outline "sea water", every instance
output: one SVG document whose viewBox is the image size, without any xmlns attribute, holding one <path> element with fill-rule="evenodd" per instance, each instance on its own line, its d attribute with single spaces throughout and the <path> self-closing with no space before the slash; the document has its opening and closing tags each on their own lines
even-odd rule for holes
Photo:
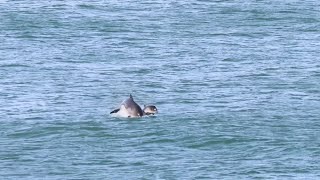
<svg viewBox="0 0 320 180">
<path fill-rule="evenodd" d="M 68 1 L 2 0 L 0 7 L 0 179 L 320 179 L 320 1 L 314 0 L 299 1 L 295 0 L 250 1 L 230 0 L 150 1 L 118 0 L 102 1 Z M 118 119 L 109 115 L 130 93 L 139 105 L 150 104 L 157 106 L 159 112 L 158 116 L 136 119 Z"/>
</svg>

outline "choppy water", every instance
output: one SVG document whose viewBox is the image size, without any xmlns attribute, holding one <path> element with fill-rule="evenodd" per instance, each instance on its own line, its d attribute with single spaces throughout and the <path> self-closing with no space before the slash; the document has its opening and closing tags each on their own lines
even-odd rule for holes
<svg viewBox="0 0 320 180">
<path fill-rule="evenodd" d="M 1 179 L 259 179 L 320 179 L 320 19 L 320 2 L 287 0 L 261 1 L 217 0 L 213 1 L 191 0 L 186 2 L 172 1 L 51 1 L 1 0 L 0 5 L 0 171 Z M 156 117 L 131 120 L 120 120 L 109 116 L 109 112 L 130 94 L 131 92 L 139 104 L 155 104 L 161 113 Z"/>
</svg>

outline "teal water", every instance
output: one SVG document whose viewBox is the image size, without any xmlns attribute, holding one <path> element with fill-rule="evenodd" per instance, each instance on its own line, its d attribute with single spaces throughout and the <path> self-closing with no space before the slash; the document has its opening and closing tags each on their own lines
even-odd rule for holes
<svg viewBox="0 0 320 180">
<path fill-rule="evenodd" d="M 320 171 L 320 2 L 315 0 L 300 1 L 292 0 L 257 1 L 221 0 L 207 1 L 203 0 L 183 2 L 158 0 L 154 1 L 49 1 L 1 0 L 0 8 L 0 179 L 320 179 Z M 110 117 L 108 113 L 131 93 L 139 104 L 155 104 L 160 111 L 157 117 L 126 120 Z"/>
</svg>

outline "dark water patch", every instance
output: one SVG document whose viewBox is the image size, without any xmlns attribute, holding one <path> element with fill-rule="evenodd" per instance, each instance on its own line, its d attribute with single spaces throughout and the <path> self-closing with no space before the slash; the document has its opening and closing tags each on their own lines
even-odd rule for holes
<svg viewBox="0 0 320 180">
<path fill-rule="evenodd" d="M 45 120 L 45 118 L 43 117 L 38 116 L 34 116 L 32 117 L 28 117 L 24 118 L 24 120 L 29 121 L 36 121 Z M 31 111 L 32 111 L 32 110 L 31 109 Z"/>
<path fill-rule="evenodd" d="M 239 62 L 244 61 L 240 59 L 230 58 L 226 58 L 221 61 L 228 62 Z"/>
<path fill-rule="evenodd" d="M 95 5 L 85 4 L 81 4 L 77 6 L 80 8 L 86 9 L 90 10 L 97 9 L 97 6 Z"/>
<path fill-rule="evenodd" d="M 319 124 L 318 71 L 317 43 L 318 1 L 298 2 L 281 1 L 277 2 L 196 1 L 180 2 L 100 2 L 96 1 L 80 2 L 27 2 L 3 1 L 0 7 L 0 16 L 4 19 L 0 23 L 1 38 L 0 51 L 1 57 L 0 99 L 1 129 L 0 174 L 3 178 L 46 179 L 122 179 L 126 177 L 130 179 L 276 179 L 317 179 L 318 145 Z M 160 109 L 157 117 L 134 119 L 122 119 L 110 117 L 108 113 L 130 94 L 131 92 L 139 104 L 148 103 L 154 104 Z"/>
<path fill-rule="evenodd" d="M 121 70 L 121 73 L 126 73 L 138 75 L 139 76 L 140 74 L 142 79 L 143 78 L 147 80 L 154 78 L 151 76 L 145 76 L 151 74 L 152 74 L 153 70 L 148 68 L 141 68 L 133 67 L 131 68 L 126 68 Z"/>
<path fill-rule="evenodd" d="M 68 129 L 67 127 L 55 126 L 50 126 L 44 127 L 38 124 L 39 125 L 32 125 L 36 127 L 30 127 L 23 129 L 19 129 L 6 135 L 9 137 L 18 138 L 40 138 L 48 136 L 57 136 L 61 135 L 60 133 Z"/>
<path fill-rule="evenodd" d="M 158 145 L 160 146 L 164 144 L 169 144 L 177 142 L 175 140 L 162 137 L 156 137 L 156 138 L 148 140 L 143 142 L 142 145 L 155 145 L 159 146 Z"/>
<path fill-rule="evenodd" d="M 209 150 L 210 149 L 216 145 L 226 145 L 234 143 L 236 143 L 235 141 L 229 140 L 225 140 L 221 141 L 211 141 L 196 143 L 192 143 L 191 145 L 187 145 L 188 148 L 201 149 L 205 150 L 205 149 Z M 186 144 L 188 144 L 187 142 Z"/>
<path fill-rule="evenodd" d="M 26 64 L 14 63 L 10 64 L 2 64 L 1 63 L 0 68 L 30 68 L 31 66 Z"/>
</svg>

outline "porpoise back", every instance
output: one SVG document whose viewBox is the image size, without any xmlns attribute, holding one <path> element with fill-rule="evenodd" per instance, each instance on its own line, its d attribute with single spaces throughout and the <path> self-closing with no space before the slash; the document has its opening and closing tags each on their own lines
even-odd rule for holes
<svg viewBox="0 0 320 180">
<path fill-rule="evenodd" d="M 143 116 L 143 112 L 141 108 L 133 99 L 132 95 L 130 93 L 130 97 L 122 102 L 120 106 L 120 111 L 123 110 L 123 111 L 127 111 L 128 117 L 139 117 Z"/>
</svg>

